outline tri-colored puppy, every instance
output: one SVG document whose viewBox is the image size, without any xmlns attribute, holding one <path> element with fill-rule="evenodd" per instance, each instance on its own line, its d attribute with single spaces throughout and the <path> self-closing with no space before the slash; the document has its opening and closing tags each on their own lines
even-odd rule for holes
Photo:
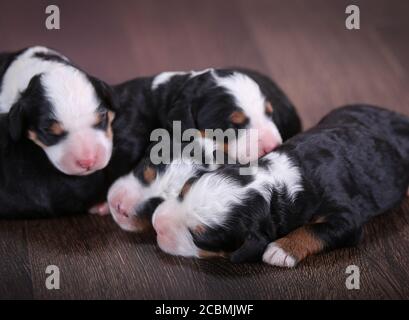
<svg viewBox="0 0 409 320">
<path fill-rule="evenodd" d="M 63 55 L 53 50 L 43 47 L 33 47 L 16 52 L 0 54 L 0 140 L 0 218 L 33 218 L 86 212 L 105 198 L 109 183 L 105 170 L 110 160 L 113 150 L 113 119 L 118 107 L 111 88 L 103 82 L 87 74 L 76 67 Z"/>
<path fill-rule="evenodd" d="M 186 182 L 178 196 L 160 203 L 153 215 L 153 224 L 160 248 L 169 254 L 193 257 L 228 256 L 233 262 L 262 261 L 275 266 L 292 267 L 310 255 L 340 247 L 356 245 L 361 238 L 363 225 L 371 218 L 398 206 L 406 195 L 409 184 L 409 119 L 402 115 L 369 105 L 354 105 L 337 109 L 324 118 L 317 126 L 289 140 L 280 147 L 260 160 L 257 172 L 252 176 L 241 176 L 237 167 L 228 166 L 212 172 L 206 172 Z"/>
</svg>

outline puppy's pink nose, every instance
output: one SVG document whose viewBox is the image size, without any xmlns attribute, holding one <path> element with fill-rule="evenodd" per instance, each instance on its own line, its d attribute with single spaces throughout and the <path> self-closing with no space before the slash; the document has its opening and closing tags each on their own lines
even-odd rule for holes
<svg viewBox="0 0 409 320">
<path fill-rule="evenodd" d="M 266 154 L 271 152 L 275 149 L 276 149 L 279 144 L 276 141 L 272 140 L 268 140 L 270 141 L 266 141 L 263 147 L 263 149 Z"/>
<path fill-rule="evenodd" d="M 96 161 L 96 159 L 94 158 L 87 158 L 89 159 L 85 159 L 77 160 L 77 165 L 82 168 L 85 169 L 90 169 L 95 165 Z"/>
<path fill-rule="evenodd" d="M 278 147 L 278 145 L 280 144 L 273 140 L 266 140 L 258 142 L 260 146 L 259 151 L 259 157 L 263 156 L 271 152 Z"/>
</svg>

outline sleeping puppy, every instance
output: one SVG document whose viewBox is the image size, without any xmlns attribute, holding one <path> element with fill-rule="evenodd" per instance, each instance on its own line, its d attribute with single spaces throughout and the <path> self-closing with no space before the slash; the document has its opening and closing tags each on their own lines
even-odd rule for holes
<svg viewBox="0 0 409 320">
<path fill-rule="evenodd" d="M 152 144 L 148 149 L 142 161 L 137 165 L 133 171 L 117 180 L 110 188 L 108 194 L 108 199 L 109 209 L 114 219 L 122 229 L 126 231 L 137 232 L 143 231 L 151 226 L 152 215 L 159 204 L 168 199 L 177 197 L 180 191 L 187 181 L 206 172 L 213 171 L 219 167 L 216 161 L 216 152 L 220 152 L 223 157 L 223 151 L 217 149 L 215 144 L 208 139 L 200 137 L 193 141 L 193 145 L 185 144 L 181 144 L 182 154 L 178 155 L 170 154 L 172 161 L 168 164 L 160 163 L 156 165 L 152 151 L 156 144 Z M 192 151 L 196 148 L 197 152 L 187 152 L 188 148 Z"/>
<path fill-rule="evenodd" d="M 260 261 L 280 267 L 293 267 L 308 256 L 341 247 L 356 245 L 361 238 L 363 225 L 372 217 L 399 206 L 406 194 L 409 184 L 409 118 L 377 107 L 365 105 L 354 105 L 337 109 L 324 118 L 317 126 L 289 140 L 276 150 L 261 159 L 256 173 L 252 176 L 239 176 L 238 166 L 227 166 L 187 181 L 178 196 L 161 203 L 154 212 L 152 220 L 160 248 L 169 254 L 203 258 L 215 256 L 227 256 L 234 262 Z"/>
<path fill-rule="evenodd" d="M 295 108 L 279 87 L 269 78 L 254 71 L 239 69 L 209 69 L 198 72 L 165 72 L 154 77 L 152 83 L 153 98 L 157 107 L 159 119 L 163 127 L 172 132 L 172 125 L 174 121 L 181 121 L 183 131 L 192 128 L 202 131 L 203 135 L 207 134 L 206 129 L 220 129 L 224 131 L 230 129 L 234 133 L 234 139 L 220 142 L 230 158 L 235 159 L 242 163 L 248 163 L 270 152 L 284 141 L 301 131 L 301 124 Z M 251 129 L 257 131 L 256 135 L 245 134 Z"/>
<path fill-rule="evenodd" d="M 208 69 L 200 72 L 166 72 L 151 78 L 150 91 L 145 88 L 150 79 L 134 80 L 122 85 L 122 90 L 130 90 L 143 81 L 147 99 L 144 100 L 156 111 L 161 126 L 172 132 L 172 121 L 181 121 L 183 131 L 194 128 L 200 131 L 204 139 L 198 141 L 207 141 L 206 147 L 209 152 L 220 151 L 226 152 L 224 163 L 229 159 L 243 163 L 254 160 L 275 148 L 282 142 L 300 131 L 301 127 L 299 118 L 294 108 L 282 91 L 268 78 L 255 72 L 246 70 L 222 70 Z M 123 229 L 136 231 L 141 229 L 140 225 L 139 208 L 151 199 L 155 199 L 153 203 L 158 204 L 157 197 L 163 199 L 158 190 L 154 196 L 151 189 L 159 190 L 157 186 L 166 189 L 168 175 L 164 173 L 170 166 L 160 166 L 156 168 L 150 161 L 148 152 L 141 164 L 137 166 L 135 170 L 117 181 L 110 189 L 108 197 L 110 210 L 114 218 Z M 207 129 L 220 129 L 224 130 L 232 129 L 236 137 L 225 144 L 221 141 L 217 146 L 213 144 L 214 139 L 206 134 Z M 144 170 L 151 172 L 161 171 L 159 175 L 155 175 L 154 187 L 146 188 L 147 182 L 143 175 Z M 247 135 L 246 129 L 253 129 L 258 131 L 258 137 L 253 135 Z M 245 133 L 240 136 L 238 129 L 242 129 Z M 150 215 L 155 207 L 150 206 Z M 144 218 L 143 227 L 147 225 Z M 207 154 L 207 160 L 212 155 Z M 212 165 L 208 169 L 217 167 Z M 174 174 L 172 169 L 170 176 Z"/>
<path fill-rule="evenodd" d="M 0 109 L 3 113 L 0 118 L 0 146 L 1 150 L 0 165 L 0 190 L 1 218 L 10 218 L 40 217 L 87 212 L 90 207 L 104 199 L 109 185 L 104 170 L 111 158 L 113 134 L 112 123 L 117 106 L 112 91 L 106 84 L 87 75 L 72 65 L 67 58 L 52 50 L 41 47 L 33 47 L 19 52 L 0 55 Z"/>
<path fill-rule="evenodd" d="M 67 58 L 55 51 L 44 47 L 33 47 L 14 53 L 5 53 L 0 55 L 0 112 L 9 112 L 9 134 L 12 140 L 17 143 L 27 138 L 43 150 L 54 167 L 66 174 L 82 176 L 91 174 L 106 167 L 111 157 L 112 149 L 112 133 L 111 124 L 113 120 L 115 104 L 108 86 L 74 67 Z"/>
</svg>

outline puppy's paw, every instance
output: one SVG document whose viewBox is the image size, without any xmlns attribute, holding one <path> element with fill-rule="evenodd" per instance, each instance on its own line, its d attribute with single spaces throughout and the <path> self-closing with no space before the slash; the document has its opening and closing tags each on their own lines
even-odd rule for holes
<svg viewBox="0 0 409 320">
<path fill-rule="evenodd" d="M 110 213 L 108 202 L 104 202 L 96 205 L 90 208 L 88 212 L 91 214 L 101 216 L 109 215 Z"/>
<path fill-rule="evenodd" d="M 296 266 L 298 262 L 296 258 L 290 254 L 284 251 L 277 243 L 273 242 L 268 245 L 268 246 L 266 250 L 263 255 L 263 261 L 268 264 L 275 266 L 282 267 L 292 268 Z"/>
</svg>

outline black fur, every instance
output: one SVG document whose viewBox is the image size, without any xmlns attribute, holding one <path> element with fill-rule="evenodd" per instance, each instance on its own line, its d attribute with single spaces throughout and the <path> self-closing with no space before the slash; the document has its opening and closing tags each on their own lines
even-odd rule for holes
<svg viewBox="0 0 409 320">
<path fill-rule="evenodd" d="M 111 161 L 108 170 L 112 181 L 118 177 L 128 173 L 134 168 L 142 158 L 146 151 L 150 143 L 150 135 L 151 131 L 161 126 L 157 119 L 156 108 L 152 100 L 151 88 L 152 78 L 139 78 L 118 85 L 113 88 L 115 96 L 120 107 L 113 123 L 114 137 L 113 145 L 114 149 Z"/>
</svg>

